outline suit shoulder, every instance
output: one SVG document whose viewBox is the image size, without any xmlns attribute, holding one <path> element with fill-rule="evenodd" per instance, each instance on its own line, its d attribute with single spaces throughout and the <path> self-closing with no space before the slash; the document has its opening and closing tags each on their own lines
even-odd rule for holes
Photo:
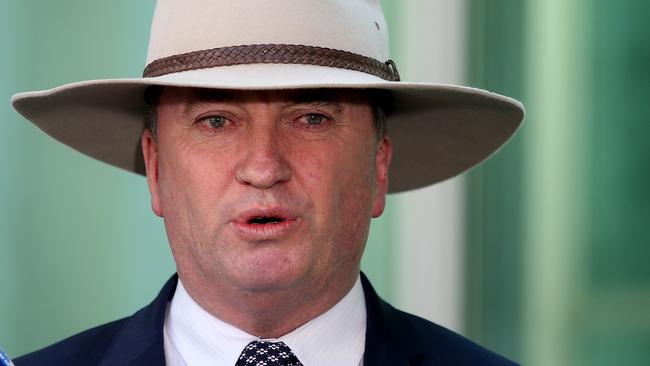
<svg viewBox="0 0 650 366">
<path fill-rule="evenodd" d="M 111 345 L 115 335 L 129 318 L 124 318 L 92 328 L 77 334 L 44 348 L 25 355 L 20 357 L 15 360 L 15 365 L 19 366 L 64 365 L 62 364 L 81 365 L 98 365 L 106 352 Z"/>
<path fill-rule="evenodd" d="M 435 355 L 436 361 L 441 364 L 468 365 L 501 365 L 508 366 L 517 364 L 444 327 L 417 316 L 395 309 L 396 315 L 399 319 L 394 323 L 404 332 L 413 339 L 420 350 L 429 354 Z"/>
</svg>

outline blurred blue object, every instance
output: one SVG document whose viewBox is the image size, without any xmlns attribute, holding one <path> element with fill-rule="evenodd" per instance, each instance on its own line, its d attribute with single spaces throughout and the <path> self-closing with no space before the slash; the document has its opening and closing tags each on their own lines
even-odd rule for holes
<svg viewBox="0 0 650 366">
<path fill-rule="evenodd" d="M 14 366 L 13 362 L 12 362 L 8 356 L 1 347 L 0 349 L 0 366 Z"/>
</svg>

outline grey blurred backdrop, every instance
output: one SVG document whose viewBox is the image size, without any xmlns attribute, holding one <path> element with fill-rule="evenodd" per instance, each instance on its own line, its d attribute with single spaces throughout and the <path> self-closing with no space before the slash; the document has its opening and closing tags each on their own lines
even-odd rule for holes
<svg viewBox="0 0 650 366">
<path fill-rule="evenodd" d="M 646 20 L 650 4 L 642 0 L 537 0 L 388 0 L 383 2 L 391 33 L 391 51 L 405 80 L 468 84 L 522 99 L 528 110 L 524 127 L 495 157 L 472 172 L 430 188 L 391 196 L 387 213 L 374 223 L 362 267 L 385 298 L 402 308 L 445 325 L 514 360 L 531 365 L 650 365 L 650 168 L 650 32 Z M 154 0 L 18 1 L 0 0 L 0 115 L 0 345 L 15 357 L 97 324 L 128 315 L 149 302 L 174 269 L 161 220 L 152 214 L 144 179 L 99 163 L 55 142 L 13 112 L 9 106 L 10 95 L 20 91 L 43 89 L 74 81 L 116 77 L 137 77 L 142 72 Z"/>
</svg>

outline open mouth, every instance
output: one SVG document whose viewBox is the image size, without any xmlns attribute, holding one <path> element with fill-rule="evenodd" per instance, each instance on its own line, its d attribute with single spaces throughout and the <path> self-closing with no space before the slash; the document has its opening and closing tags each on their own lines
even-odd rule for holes
<svg viewBox="0 0 650 366">
<path fill-rule="evenodd" d="M 234 229 L 242 239 L 253 242 L 263 242 L 271 240 L 280 239 L 285 237 L 298 227 L 299 217 L 294 214 L 290 211 L 279 207 L 272 207 L 268 208 L 254 208 L 240 214 L 237 219 L 233 220 L 232 223 Z"/>
<path fill-rule="evenodd" d="M 283 218 L 275 216 L 259 216 L 257 217 L 252 218 L 247 222 L 250 224 L 272 224 L 281 223 L 285 221 Z"/>
</svg>

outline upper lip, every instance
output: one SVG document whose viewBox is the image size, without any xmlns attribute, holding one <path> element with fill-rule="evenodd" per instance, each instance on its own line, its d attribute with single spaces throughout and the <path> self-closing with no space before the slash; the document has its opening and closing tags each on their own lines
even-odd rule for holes
<svg viewBox="0 0 650 366">
<path fill-rule="evenodd" d="M 251 224 L 256 219 L 276 219 L 281 222 L 295 220 L 297 216 L 288 209 L 276 206 L 270 207 L 258 207 L 247 209 L 238 214 L 233 221 L 240 224 Z"/>
</svg>

